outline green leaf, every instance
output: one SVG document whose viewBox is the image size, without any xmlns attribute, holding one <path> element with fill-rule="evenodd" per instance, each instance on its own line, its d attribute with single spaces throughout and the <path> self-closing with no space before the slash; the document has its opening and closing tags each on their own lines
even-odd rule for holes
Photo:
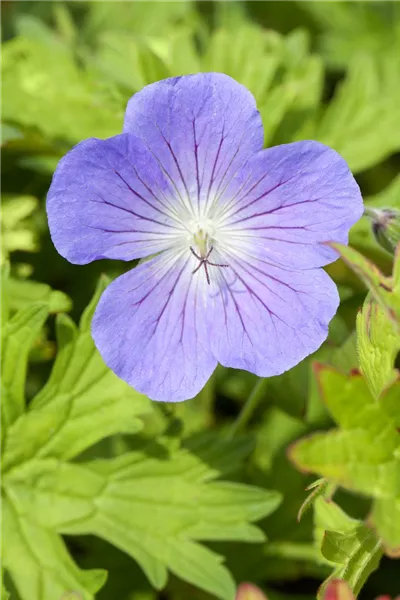
<svg viewBox="0 0 400 600">
<path fill-rule="evenodd" d="M 1 123 L 1 146 L 6 145 L 10 141 L 22 139 L 24 137 L 22 132 L 17 128 L 10 125 L 5 124 Z"/>
<path fill-rule="evenodd" d="M 267 97 L 267 93 L 271 85 L 277 69 L 281 62 L 280 52 L 275 50 L 274 46 L 279 38 L 276 34 L 270 33 L 255 25 L 243 23 L 239 27 L 232 30 L 218 29 L 210 39 L 207 46 L 207 50 L 203 59 L 203 71 L 211 71 L 222 72 L 233 77 L 252 91 L 258 103 L 262 103 Z M 249 53 L 254 59 L 248 60 Z"/>
<path fill-rule="evenodd" d="M 105 81 L 100 82 L 87 71 L 79 68 L 75 61 L 73 51 L 61 44 L 50 44 L 41 38 L 17 37 L 3 44 L 3 59 L 2 63 L 4 88 L 3 103 L 3 119 L 27 127 L 35 127 L 45 136 L 52 138 L 63 138 L 73 143 L 92 136 L 103 137 L 111 136 L 121 131 L 124 107 L 124 100 Z"/>
<path fill-rule="evenodd" d="M 1 284 L 0 288 L 1 294 L 1 303 L 0 301 L 1 309 L 1 331 L 3 336 L 3 329 L 6 325 L 10 317 L 10 310 L 8 292 L 8 282 L 9 280 L 10 266 L 8 262 L 0 266 L 0 278 Z"/>
<path fill-rule="evenodd" d="M 62 3 L 58 3 L 54 5 L 53 11 L 56 28 L 61 35 L 62 39 L 69 45 L 76 43 L 77 35 L 77 28 L 74 22 L 70 11 L 67 4 Z"/>
<path fill-rule="evenodd" d="M 318 594 L 318 598 L 322 599 L 330 582 L 335 579 L 343 579 L 349 584 L 356 597 L 371 573 L 378 568 L 383 553 L 382 544 L 374 532 L 361 521 L 350 518 L 335 502 L 319 497 L 315 503 L 316 542 L 320 547 L 323 558 L 334 566 L 334 570 L 321 587 Z"/>
<path fill-rule="evenodd" d="M 400 141 L 397 132 L 400 127 L 400 106 L 398 100 L 400 88 L 400 78 L 396 54 L 381 60 L 372 53 L 358 55 L 350 63 L 346 79 L 340 86 L 325 112 L 313 131 L 308 132 L 310 136 L 332 147 L 343 155 L 353 172 L 360 172 L 378 163 L 400 148 Z"/>
<path fill-rule="evenodd" d="M 400 38 L 399 34 L 400 12 L 395 2 L 388 10 L 383 10 L 381 5 L 373 3 L 334 2 L 327 4 L 299 1 L 300 8 L 308 13 L 318 25 L 321 30 L 320 41 L 321 50 L 329 65 L 338 69 L 343 69 L 347 67 L 349 61 L 356 55 L 363 53 L 384 57 L 399 48 Z"/>
<path fill-rule="evenodd" d="M 64 593 L 79 593 L 82 600 L 94 600 L 95 594 L 102 586 L 106 579 L 106 572 L 101 570 L 82 571 L 73 562 L 62 540 L 55 532 L 48 528 L 38 526 L 31 517 L 30 512 L 21 513 L 11 500 L 6 497 L 2 499 L 3 533 L 4 544 L 2 552 L 3 566 L 10 574 L 21 598 L 25 600 L 45 600 L 65 598 Z"/>
<path fill-rule="evenodd" d="M 391 384 L 399 375 L 398 371 L 394 368 L 394 364 L 397 354 L 400 349 L 400 334 L 396 334 L 389 320 L 379 304 L 369 297 L 367 297 L 362 309 L 357 316 L 357 346 L 361 370 L 374 396 L 378 398 L 385 388 Z"/>
<path fill-rule="evenodd" d="M 22 168 L 32 170 L 38 173 L 41 173 L 45 175 L 52 175 L 55 171 L 59 161 L 62 158 L 61 154 L 52 155 L 42 154 L 37 154 L 32 156 L 24 156 L 18 160 L 18 166 L 21 166 Z"/>
<path fill-rule="evenodd" d="M 319 367 L 319 382 L 323 397 L 333 417 L 340 427 L 326 433 L 316 433 L 295 443 L 290 450 L 290 457 L 299 468 L 317 473 L 330 481 L 347 489 L 373 497 L 371 519 L 389 554 L 400 553 L 400 528 L 396 527 L 399 521 L 400 477 L 400 435 L 398 431 L 400 420 L 400 407 L 399 403 L 400 379 L 396 380 L 383 394 L 378 400 L 370 393 L 366 381 L 359 375 L 351 375 L 347 376 L 328 368 Z"/>
<path fill-rule="evenodd" d="M 384 544 L 386 553 L 390 556 L 398 558 L 400 555 L 400 497 L 394 498 L 384 498 L 375 500 L 371 511 L 370 520 L 371 524 L 375 527 L 381 538 Z"/>
<path fill-rule="evenodd" d="M 10 252 L 17 250 L 21 250 L 31 252 L 37 250 L 37 236 L 30 218 L 32 214 L 38 207 L 38 200 L 32 196 L 24 196 L 7 196 L 2 199 L 0 215 L 1 219 L 1 262 L 3 263 L 7 258 Z"/>
<path fill-rule="evenodd" d="M 133 38 L 131 33 L 117 32 L 106 32 L 100 39 L 93 65 L 108 77 L 132 92 L 137 91 L 146 85 L 153 82 L 170 76 L 170 72 L 164 63 L 152 50 L 147 40 Z"/>
<path fill-rule="evenodd" d="M 167 40 L 164 38 L 149 39 L 148 42 L 154 53 L 158 55 L 165 65 L 167 65 L 172 75 L 176 76 L 195 73 L 202 70 L 200 56 L 197 50 L 196 40 L 193 29 L 189 27 L 173 28 Z"/>
<path fill-rule="evenodd" d="M 2 328 L 2 355 L 1 378 L 2 400 L 1 407 L 2 427 L 4 436 L 6 428 L 12 425 L 24 411 L 25 405 L 24 387 L 29 353 L 32 343 L 39 334 L 48 315 L 48 306 L 43 303 L 35 303 L 29 307 L 16 313 Z"/>
<path fill-rule="evenodd" d="M 242 19 L 231 26 L 216 30 L 208 41 L 206 51 L 201 61 L 202 70 L 223 72 L 231 76 L 247 87 L 254 94 L 263 121 L 265 144 L 270 144 L 277 130 L 279 140 L 291 141 L 297 136 L 305 121 L 314 113 L 320 102 L 323 86 L 323 71 L 322 62 L 318 56 L 309 56 L 309 34 L 302 30 L 296 30 L 285 38 L 273 30 L 266 30 Z M 250 54 L 253 60 L 247 60 Z"/>
<path fill-rule="evenodd" d="M 82 317 L 79 330 L 67 315 L 58 315 L 57 320 L 57 335 L 58 353 L 48 382 L 31 402 L 28 411 L 19 418 L 7 432 L 4 444 L 3 459 L 4 468 L 8 468 L 33 456 L 55 456 L 66 459 L 72 458 L 102 438 L 121 432 L 132 433 L 139 431 L 142 425 L 139 415 L 150 411 L 150 403 L 148 399 L 134 390 L 108 369 L 94 345 L 90 330 L 91 319 L 100 295 L 106 284 L 106 280 L 102 279 L 90 304 L 85 311 Z"/>
<path fill-rule="evenodd" d="M 355 530 L 350 533 L 342 533 L 334 531 L 326 531 L 321 550 L 324 557 L 330 561 L 340 565 L 333 572 L 332 578 L 340 577 L 345 578 L 356 596 L 371 573 L 378 568 L 381 557 L 383 553 L 381 544 L 373 532 L 366 525 L 360 524 Z"/>
<path fill-rule="evenodd" d="M 282 84 L 273 88 L 265 101 L 259 108 L 263 123 L 264 129 L 264 143 L 267 147 L 269 145 L 276 131 L 283 120 L 284 116 L 287 114 L 295 99 L 295 91 L 289 86 L 283 86 Z"/>
<path fill-rule="evenodd" d="M 134 36 L 138 34 L 142 36 L 159 35 L 160 30 L 165 31 L 170 29 L 170 25 L 175 24 L 188 22 L 195 17 L 193 8 L 190 3 L 182 2 L 165 2 L 157 0 L 148 5 L 146 2 L 136 3 L 126 3 L 118 6 L 118 10 L 111 4 L 106 4 L 94 3 L 88 5 L 86 20 L 84 24 L 86 32 L 92 35 L 105 31 L 112 31 L 128 32 Z"/>
<path fill-rule="evenodd" d="M 358 526 L 359 521 L 348 516 L 342 508 L 333 501 L 331 497 L 319 497 L 315 499 L 314 508 L 314 540 L 320 550 L 326 530 L 344 533 L 350 533 Z M 323 554 L 321 559 L 324 559 Z"/>
<path fill-rule="evenodd" d="M 187 438 L 182 441 L 182 447 L 198 457 L 201 461 L 209 466 L 214 471 L 215 476 L 219 476 L 234 472 L 241 468 L 243 462 L 254 449 L 254 439 L 250 436 L 237 435 L 234 439 L 228 439 L 218 433 L 207 431 L 202 431 Z"/>
<path fill-rule="evenodd" d="M 38 40 L 46 43 L 47 46 L 51 49 L 61 45 L 62 43 L 59 36 L 48 26 L 44 22 L 44 21 L 32 14 L 21 13 L 16 15 L 15 24 L 16 33 L 20 36 L 27 38 L 33 41 Z"/>
<path fill-rule="evenodd" d="M 370 518 L 371 522 L 379 533 L 385 545 L 385 550 L 387 554 L 398 557 L 400 553 L 400 497 L 392 498 L 379 498 L 374 501 Z M 383 409 L 396 426 L 397 430 L 400 430 L 400 406 L 398 393 L 386 394 L 380 398 L 380 403 Z"/>
<path fill-rule="evenodd" d="M 29 307 L 32 303 L 39 302 L 47 304 L 49 313 L 67 312 L 71 310 L 72 306 L 72 302 L 68 296 L 62 292 L 56 290 L 52 290 L 49 285 L 30 280 L 22 280 L 10 278 L 7 284 L 7 291 L 10 310 L 20 310 Z"/>
<path fill-rule="evenodd" d="M 2 203 L 1 210 L 2 225 L 3 225 L 5 229 L 12 229 L 19 225 L 19 223 L 28 217 L 37 209 L 38 201 L 34 196 L 17 196 L 5 197 L 5 201 Z"/>
<path fill-rule="evenodd" d="M 4 485 L 21 515 L 29 512 L 30 517 L 40 526 L 54 529 L 61 533 L 73 534 L 92 533 L 109 541 L 132 556 L 142 567 L 152 584 L 159 589 L 166 584 L 167 570 L 223 599 L 230 600 L 234 597 L 234 583 L 229 573 L 222 565 L 220 556 L 197 543 L 204 540 L 241 540 L 249 542 L 258 542 L 264 539 L 262 532 L 249 523 L 271 513 L 279 503 L 279 494 L 236 483 L 213 481 L 220 474 L 216 469 L 212 469 L 200 458 L 186 450 L 171 450 L 159 444 L 114 459 L 74 465 L 51 459 L 34 460 L 12 469 L 5 476 Z"/>
<path fill-rule="evenodd" d="M 359 375 L 348 376 L 321 366 L 319 373 L 319 382 L 324 400 L 335 421 L 339 424 L 341 428 L 325 433 L 316 433 L 294 444 L 289 454 L 296 465 L 305 470 L 314 472 L 348 489 L 381 498 L 400 495 L 400 462 L 399 458 L 400 436 L 396 428 L 396 424 L 391 417 L 372 396 L 364 379 Z M 398 398 L 400 380 L 385 393 Z"/>
<path fill-rule="evenodd" d="M 400 243 L 397 249 L 392 278 L 384 276 L 375 265 L 358 252 L 352 248 L 341 244 L 331 243 L 329 244 L 339 252 L 343 260 L 360 278 L 368 288 L 376 302 L 380 305 L 386 316 L 392 323 L 398 333 L 400 333 Z"/>
<path fill-rule="evenodd" d="M 216 480 L 240 463 L 253 447 L 248 438 L 231 441 L 200 435 L 190 438 L 180 449 L 179 437 L 166 435 L 148 446 L 136 443 L 137 450 L 123 454 L 117 458 L 74 464 L 67 461 L 102 438 L 115 433 L 137 431 L 141 425 L 140 415 L 149 410 L 150 402 L 121 381 L 105 366 L 92 341 L 90 329 L 93 312 L 107 280 L 102 279 L 91 303 L 82 315 L 79 330 L 65 314 L 57 316 L 57 338 L 59 351 L 48 382 L 25 411 L 6 429 L 3 447 L 3 491 L 7 498 L 9 514 L 4 543 L 8 550 L 5 566 L 23 600 L 48 600 L 76 590 L 89 600 L 104 581 L 104 574 L 97 572 L 81 572 L 74 564 L 57 534 L 94 534 L 113 544 L 136 560 L 154 587 L 160 589 L 166 585 L 168 571 L 224 600 L 233 600 L 235 584 L 220 555 L 202 545 L 202 541 L 241 541 L 258 543 L 264 540 L 264 533 L 251 523 L 274 511 L 280 501 L 280 494 L 241 484 Z M 28 576 L 35 586 L 33 595 L 28 588 Z M 23 557 L 24 572 L 17 559 Z"/>
<path fill-rule="evenodd" d="M 386 393 L 379 398 L 379 404 L 382 409 L 387 415 L 396 428 L 400 431 L 400 404 L 396 395 L 396 391 L 398 391 L 398 384 L 395 383 Z M 391 392 L 393 388 L 394 393 Z"/>
</svg>

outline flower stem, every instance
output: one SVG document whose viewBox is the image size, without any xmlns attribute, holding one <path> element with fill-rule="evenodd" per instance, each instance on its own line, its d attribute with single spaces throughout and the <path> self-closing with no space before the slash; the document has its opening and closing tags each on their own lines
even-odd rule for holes
<svg viewBox="0 0 400 600">
<path fill-rule="evenodd" d="M 254 387 L 251 393 L 242 408 L 238 416 L 230 428 L 227 437 L 230 439 L 237 435 L 244 427 L 249 422 L 261 400 L 264 398 L 269 381 L 267 378 L 260 378 Z"/>
</svg>

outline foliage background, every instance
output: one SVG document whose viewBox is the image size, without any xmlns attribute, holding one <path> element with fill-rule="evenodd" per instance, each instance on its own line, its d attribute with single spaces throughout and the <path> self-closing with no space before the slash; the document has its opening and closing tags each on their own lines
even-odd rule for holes
<svg viewBox="0 0 400 600">
<path fill-rule="evenodd" d="M 355 337 L 356 315 L 366 295 L 366 286 L 342 260 L 327 269 L 338 285 L 342 301 L 329 338 L 320 351 L 287 374 L 267 381 L 256 413 L 243 431 L 229 440 L 230 427 L 257 381 L 251 374 L 220 368 L 195 400 L 175 406 L 159 406 L 120 385 L 104 367 L 90 344 L 90 314 L 85 312 L 79 335 L 67 317 L 54 314 L 68 312 L 76 324 L 92 298 L 101 273 L 114 278 L 133 265 L 102 261 L 78 268 L 58 256 L 50 240 L 45 213 L 45 196 L 59 158 L 86 136 L 108 137 L 120 132 L 127 99 L 147 83 L 170 76 L 199 71 L 224 71 L 246 85 L 256 97 L 264 123 L 266 146 L 302 139 L 316 139 L 334 147 L 348 160 L 368 204 L 400 208 L 400 3 L 394 2 L 3 2 L 2 109 L 2 263 L 10 262 L 10 277 L 3 288 L 9 312 L 7 347 L 3 345 L 3 384 L 13 400 L 25 396 L 27 409 L 5 419 L 5 469 L 9 469 L 15 516 L 4 513 L 6 585 L 13 599 L 46 600 L 89 598 L 128 600 L 232 598 L 232 578 L 203 547 L 223 556 L 234 581 L 255 581 L 273 598 L 314 599 L 318 587 L 337 564 L 348 565 L 349 552 L 358 569 L 369 560 L 364 540 L 356 539 L 365 552 L 361 560 L 344 544 L 340 558 L 321 552 L 321 535 L 328 529 L 343 531 L 345 516 L 325 515 L 319 503 L 298 522 L 296 516 L 314 477 L 299 471 L 299 465 L 343 486 L 334 499 L 352 518 L 363 520 L 371 510 L 371 496 L 387 498 L 386 491 L 375 494 L 372 470 L 362 486 L 341 480 L 327 449 L 327 470 L 303 457 L 289 460 L 288 449 L 294 441 L 317 430 L 327 430 L 342 419 L 326 398 L 337 398 L 345 383 L 333 377 L 327 384 L 324 404 L 314 361 L 349 372 L 358 365 Z M 117 506 L 120 488 L 108 502 L 114 507 L 109 533 L 77 501 L 114 468 L 134 456 L 155 478 L 152 484 L 133 474 L 130 509 Z M 363 599 L 400 592 L 399 564 L 385 556 L 360 593 Z M 393 257 L 377 245 L 364 218 L 352 229 L 351 244 L 390 276 Z M 158 559 L 138 558 L 136 541 L 123 541 L 123 528 L 132 532 L 141 520 L 160 532 Z M 148 485 L 148 498 L 159 499 L 153 514 L 139 509 L 137 494 Z M 51 447 L 49 432 L 69 401 L 62 434 Z M 88 392 L 73 386 L 79 370 L 87 362 Z M 392 509 L 380 508 L 400 532 L 400 508 Z M 392 342 L 388 368 L 391 374 L 399 346 Z M 379 327 L 380 346 L 390 345 L 390 333 Z M 65 547 L 50 539 L 54 532 L 65 534 Z M 191 502 L 202 505 L 204 512 L 189 516 Z M 79 420 L 79 406 L 89 416 L 86 424 Z M 352 391 L 349 398 L 365 398 L 365 391 Z M 399 485 L 390 497 L 399 507 Z M 100 493 L 94 490 L 91 502 L 100 503 Z M 104 576 L 98 569 L 107 569 L 109 578 L 102 588 Z M 71 566 L 68 553 L 85 573 Z M 166 583 L 166 566 L 174 573 Z M 232 483 L 220 486 L 220 475 Z"/>
</svg>

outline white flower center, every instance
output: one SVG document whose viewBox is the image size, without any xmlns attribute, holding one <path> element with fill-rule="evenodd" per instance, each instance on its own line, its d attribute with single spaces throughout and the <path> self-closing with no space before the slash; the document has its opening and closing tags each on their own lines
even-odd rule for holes
<svg viewBox="0 0 400 600">
<path fill-rule="evenodd" d="M 192 219 L 187 224 L 187 229 L 188 233 L 187 238 L 188 245 L 194 247 L 202 257 L 206 256 L 211 247 L 215 244 L 215 237 L 217 230 L 216 224 L 210 219 L 205 217 L 196 220 Z"/>
</svg>

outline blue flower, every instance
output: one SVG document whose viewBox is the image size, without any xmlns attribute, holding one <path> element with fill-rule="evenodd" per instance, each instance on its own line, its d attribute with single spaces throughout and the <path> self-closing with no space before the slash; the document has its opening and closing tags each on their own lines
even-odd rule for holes
<svg viewBox="0 0 400 600">
<path fill-rule="evenodd" d="M 148 86 L 128 101 L 123 134 L 105 140 L 88 139 L 75 146 L 58 164 L 46 202 L 52 239 L 60 254 L 73 263 L 82 264 L 103 258 L 125 260 L 153 257 L 112 282 L 101 297 L 92 325 L 94 341 L 106 363 L 118 376 L 156 401 L 181 401 L 197 395 L 219 362 L 224 366 L 245 369 L 265 378 L 288 370 L 317 349 L 326 338 L 329 323 L 338 308 L 338 295 L 335 285 L 321 267 L 338 258 L 323 241 L 347 242 L 349 228 L 360 218 L 363 208 L 359 189 L 344 159 L 330 148 L 313 141 L 302 141 L 263 150 L 263 126 L 252 94 L 228 76 L 215 72 L 164 80 Z"/>
</svg>

